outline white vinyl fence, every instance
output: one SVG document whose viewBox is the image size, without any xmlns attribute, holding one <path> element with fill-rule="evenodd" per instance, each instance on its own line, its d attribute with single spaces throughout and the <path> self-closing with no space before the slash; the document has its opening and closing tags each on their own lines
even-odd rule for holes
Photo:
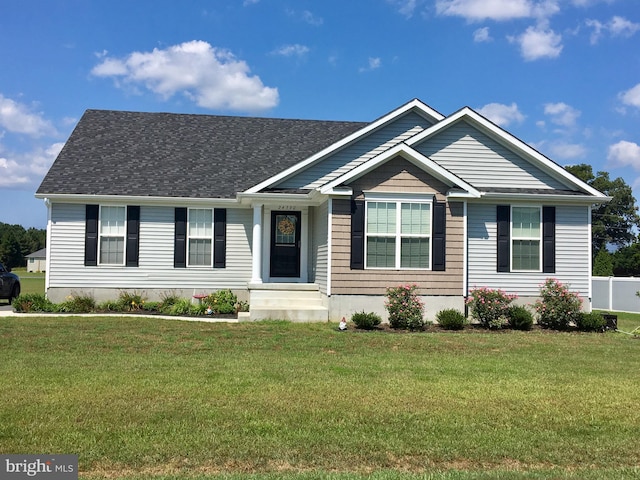
<svg viewBox="0 0 640 480">
<path fill-rule="evenodd" d="M 592 308 L 598 310 L 602 310 L 628 312 L 640 313 L 640 298 L 636 294 L 640 289 L 640 278 L 606 277 L 592 277 Z"/>
</svg>

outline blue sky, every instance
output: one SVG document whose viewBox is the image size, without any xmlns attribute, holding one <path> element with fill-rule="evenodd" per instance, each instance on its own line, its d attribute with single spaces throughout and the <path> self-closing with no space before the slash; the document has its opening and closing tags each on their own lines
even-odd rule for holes
<svg viewBox="0 0 640 480">
<path fill-rule="evenodd" d="M 562 165 L 585 163 L 625 180 L 640 199 L 640 5 L 637 0 L 201 0 L 177 1 L 155 0 L 1 0 L 0 11 L 0 222 L 40 228 L 47 226 L 44 202 L 33 197 L 38 185 L 85 109 L 94 109 L 261 116 L 287 118 L 371 121 L 416 97 L 445 115 L 469 105 Z"/>
</svg>

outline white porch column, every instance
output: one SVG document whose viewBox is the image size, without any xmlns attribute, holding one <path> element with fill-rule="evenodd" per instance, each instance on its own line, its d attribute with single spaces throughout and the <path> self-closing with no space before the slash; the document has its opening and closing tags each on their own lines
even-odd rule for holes
<svg viewBox="0 0 640 480">
<path fill-rule="evenodd" d="M 263 204 L 253 204 L 253 234 L 252 238 L 253 244 L 252 267 L 252 274 L 251 283 L 262 283 L 262 220 Z"/>
</svg>

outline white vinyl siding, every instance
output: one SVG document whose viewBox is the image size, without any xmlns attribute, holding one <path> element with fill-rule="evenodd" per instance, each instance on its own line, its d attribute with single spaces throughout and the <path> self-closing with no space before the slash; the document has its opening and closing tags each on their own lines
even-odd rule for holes
<svg viewBox="0 0 640 480">
<path fill-rule="evenodd" d="M 477 188 L 518 188 L 541 189 L 566 189 L 567 187 L 544 171 L 512 152 L 477 129 L 464 121 L 460 121 L 413 147 L 418 151 Z"/>
<path fill-rule="evenodd" d="M 555 260 L 556 272 L 552 274 L 537 272 L 519 272 L 497 273 L 497 241 L 496 204 L 468 203 L 468 285 L 470 290 L 479 287 L 499 288 L 511 293 L 516 293 L 520 296 L 538 296 L 539 287 L 549 276 L 569 284 L 572 291 L 577 291 L 585 299 L 589 293 L 589 269 L 591 258 L 589 232 L 589 210 L 587 206 L 556 206 L 556 218 L 555 235 L 556 255 Z"/>
<path fill-rule="evenodd" d="M 309 254 L 309 281 L 318 284 L 321 292 L 326 294 L 327 290 L 328 266 L 328 201 L 317 207 L 309 207 L 309 216 L 311 247 Z"/>
<path fill-rule="evenodd" d="M 99 265 L 124 265 L 125 251 L 126 217 L 126 206 L 100 206 L 99 215 Z"/>
<path fill-rule="evenodd" d="M 513 206 L 511 209 L 511 271 L 532 271 L 536 272 L 541 270 L 542 242 L 542 234 L 541 221 L 542 207 L 520 206 Z"/>
<path fill-rule="evenodd" d="M 415 113 L 411 112 L 382 127 L 363 138 L 304 170 L 278 184 L 279 188 L 317 188 L 340 176 L 379 154 L 417 134 L 432 125 L 432 122 Z"/>
<path fill-rule="evenodd" d="M 140 206 L 139 267 L 133 270 L 124 266 L 107 265 L 99 267 L 85 267 L 84 261 L 85 205 L 53 203 L 51 207 L 49 287 L 84 289 L 110 288 L 143 290 L 148 289 L 188 289 L 211 290 L 226 288 L 245 289 L 251 277 L 251 241 L 252 221 L 252 209 L 227 208 L 227 244 L 226 269 L 174 269 L 174 206 Z"/>
</svg>

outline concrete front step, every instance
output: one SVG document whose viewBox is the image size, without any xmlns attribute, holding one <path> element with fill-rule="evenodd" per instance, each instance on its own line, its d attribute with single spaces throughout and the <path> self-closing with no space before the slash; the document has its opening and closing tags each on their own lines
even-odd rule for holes
<svg viewBox="0 0 640 480">
<path fill-rule="evenodd" d="M 250 306 L 249 319 L 252 321 L 268 319 L 278 319 L 299 322 L 309 322 L 328 321 L 328 311 L 318 285 L 314 284 L 302 284 L 281 283 L 277 284 L 255 284 L 249 285 L 250 297 Z"/>
<path fill-rule="evenodd" d="M 311 307 L 290 309 L 276 308 L 260 308 L 256 309 L 251 306 L 249 314 L 249 321 L 270 320 L 286 320 L 294 322 L 327 322 L 329 314 L 327 307 Z"/>
</svg>

